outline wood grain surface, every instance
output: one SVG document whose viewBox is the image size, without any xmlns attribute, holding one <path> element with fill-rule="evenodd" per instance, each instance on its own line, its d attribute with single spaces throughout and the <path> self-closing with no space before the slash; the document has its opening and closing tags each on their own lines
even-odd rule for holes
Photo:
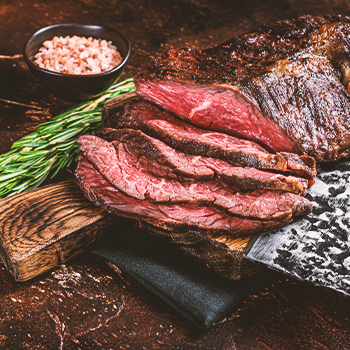
<svg viewBox="0 0 350 350">
<path fill-rule="evenodd" d="M 0 202 L 0 253 L 0 257 L 7 268 L 17 281 L 25 281 L 41 274 L 63 263 L 94 246 L 104 237 L 105 229 L 112 220 L 111 216 L 102 209 L 96 207 L 86 199 L 76 184 L 71 179 L 58 184 L 48 185 L 42 188 L 30 191 L 3 199 Z"/>
</svg>

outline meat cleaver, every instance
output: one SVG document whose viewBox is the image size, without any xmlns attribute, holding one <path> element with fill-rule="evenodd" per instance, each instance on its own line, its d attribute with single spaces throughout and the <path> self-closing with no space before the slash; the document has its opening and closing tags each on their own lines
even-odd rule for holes
<svg viewBox="0 0 350 350">
<path fill-rule="evenodd" d="M 243 255 L 246 259 L 266 265 L 271 268 L 309 282 L 336 290 L 350 296 L 350 240 L 349 236 L 350 230 L 350 160 L 322 165 L 322 173 L 318 175 L 314 186 L 309 189 L 306 197 L 313 203 L 313 213 L 282 228 L 255 235 L 246 247 Z"/>
</svg>

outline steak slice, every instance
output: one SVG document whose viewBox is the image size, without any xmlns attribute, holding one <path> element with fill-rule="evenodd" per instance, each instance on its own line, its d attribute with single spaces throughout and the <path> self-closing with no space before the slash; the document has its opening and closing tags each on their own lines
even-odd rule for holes
<svg viewBox="0 0 350 350">
<path fill-rule="evenodd" d="M 171 147 L 188 154 L 204 156 L 216 158 L 227 161 L 236 166 L 247 167 L 253 167 L 259 169 L 268 169 L 292 173 L 305 178 L 309 179 L 309 186 L 313 185 L 316 174 L 316 167 L 314 159 L 308 156 L 302 156 L 303 158 L 287 152 L 274 154 L 270 154 L 263 148 L 254 142 L 241 139 L 222 133 L 206 131 L 188 124 L 175 117 L 170 113 L 157 107 L 149 103 L 141 101 L 136 101 L 126 106 L 125 113 L 116 115 L 115 128 L 129 128 L 140 130 L 149 135 L 164 142 Z M 107 140 L 111 140 L 115 139 L 114 130 L 107 127 L 103 133 L 98 135 Z"/>
<path fill-rule="evenodd" d="M 190 155 L 173 149 L 162 142 L 145 134 L 141 130 L 125 129 L 118 129 L 113 132 L 113 139 L 127 145 L 128 151 L 133 153 L 148 171 L 153 175 L 171 178 L 179 176 L 201 180 L 211 180 L 217 178 L 231 185 L 240 190 L 251 190 L 262 189 L 281 190 L 303 195 L 305 195 L 308 184 L 306 179 L 283 175 L 260 170 L 253 168 L 248 168 L 236 167 L 225 161 L 219 159 L 208 157 Z"/>
<path fill-rule="evenodd" d="M 312 205 L 307 199 L 288 192 L 259 190 L 249 193 L 238 193 L 237 189 L 218 180 L 214 180 L 203 182 L 192 179 L 167 179 L 152 175 L 143 163 L 139 161 L 139 152 L 134 152 L 121 142 L 115 141 L 111 143 L 91 135 L 84 135 L 79 138 L 78 142 L 79 148 L 83 151 L 85 156 L 108 181 L 119 190 L 132 197 L 142 200 L 146 199 L 153 203 L 172 203 L 176 204 L 183 203 L 201 205 L 212 205 L 238 216 L 268 220 L 276 220 L 289 221 L 292 215 L 303 215 L 311 212 Z"/>
<path fill-rule="evenodd" d="M 261 232 L 270 229 L 275 229 L 285 225 L 285 222 L 272 221 L 254 220 L 243 218 L 238 218 L 222 212 L 213 207 L 201 207 L 193 205 L 161 205 L 153 204 L 146 200 L 139 200 L 123 194 L 114 187 L 109 184 L 100 174 L 87 160 L 84 156 L 80 156 L 75 173 L 75 176 L 79 185 L 86 197 L 96 205 L 105 209 L 112 214 L 137 220 L 141 220 L 155 226 L 170 230 L 176 230 L 199 231 L 204 234 L 207 232 L 211 234 L 217 234 L 248 235 L 252 233 Z"/>
<path fill-rule="evenodd" d="M 251 32 L 234 38 L 214 47 L 199 51 L 186 47 L 181 49 L 173 48 L 164 53 L 162 57 L 153 61 L 149 67 L 134 78 L 138 95 L 163 107 L 189 122 L 202 128 L 223 132 L 259 142 L 275 152 L 288 152 L 313 156 L 318 162 L 331 161 L 350 156 L 350 120 L 348 116 L 350 105 L 350 96 L 344 87 L 349 83 L 350 18 L 346 16 L 304 16 L 291 20 L 281 21 L 257 28 Z"/>
</svg>

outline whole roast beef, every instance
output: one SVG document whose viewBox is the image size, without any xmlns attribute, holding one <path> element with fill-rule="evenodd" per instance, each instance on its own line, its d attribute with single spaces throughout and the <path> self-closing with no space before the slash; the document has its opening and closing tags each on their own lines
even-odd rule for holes
<svg viewBox="0 0 350 350">
<path fill-rule="evenodd" d="M 169 50 L 159 59 L 153 61 L 151 66 L 136 76 L 135 81 L 138 95 L 153 102 L 174 113 L 181 118 L 199 127 L 222 132 L 259 142 L 275 152 L 287 152 L 313 156 L 318 162 L 331 161 L 350 156 L 350 96 L 346 89 L 350 78 L 350 17 L 335 15 L 320 16 L 305 16 L 290 20 L 281 21 L 257 28 L 251 32 L 231 39 L 219 45 L 199 51 L 187 47 L 180 49 L 174 48 Z"/>
</svg>

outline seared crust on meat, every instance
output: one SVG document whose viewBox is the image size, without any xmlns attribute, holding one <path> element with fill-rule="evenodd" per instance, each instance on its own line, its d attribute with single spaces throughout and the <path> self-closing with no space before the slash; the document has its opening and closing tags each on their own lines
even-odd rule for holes
<svg viewBox="0 0 350 350">
<path fill-rule="evenodd" d="M 124 144 L 129 153 L 133 153 L 139 162 L 153 175 L 173 179 L 180 177 L 196 179 L 201 181 L 212 180 L 216 178 L 239 189 L 244 191 L 261 189 L 272 190 L 281 190 L 291 192 L 297 194 L 305 195 L 308 184 L 308 180 L 300 177 L 291 176 L 287 176 L 280 174 L 248 167 L 235 166 L 226 161 L 220 159 L 198 155 L 191 155 L 177 150 L 170 147 L 161 141 L 145 134 L 141 130 L 125 129 L 107 129 L 109 130 L 96 133 L 103 139 L 105 134 L 110 141 L 117 141 Z M 290 157 L 286 159 L 290 161 Z"/>
<path fill-rule="evenodd" d="M 292 152 L 315 157 L 317 161 L 324 162 L 349 157 L 350 153 L 350 95 L 345 89 L 350 79 L 350 61 L 349 57 L 350 43 L 350 17 L 338 15 L 327 15 L 323 16 L 304 16 L 291 20 L 280 21 L 256 28 L 251 32 L 231 39 L 219 45 L 200 51 L 185 47 L 181 49 L 175 48 L 169 50 L 159 59 L 153 61 L 150 67 L 139 73 L 135 79 L 138 94 L 200 127 L 225 132 L 248 139 L 261 142 L 274 151 Z"/>
</svg>

